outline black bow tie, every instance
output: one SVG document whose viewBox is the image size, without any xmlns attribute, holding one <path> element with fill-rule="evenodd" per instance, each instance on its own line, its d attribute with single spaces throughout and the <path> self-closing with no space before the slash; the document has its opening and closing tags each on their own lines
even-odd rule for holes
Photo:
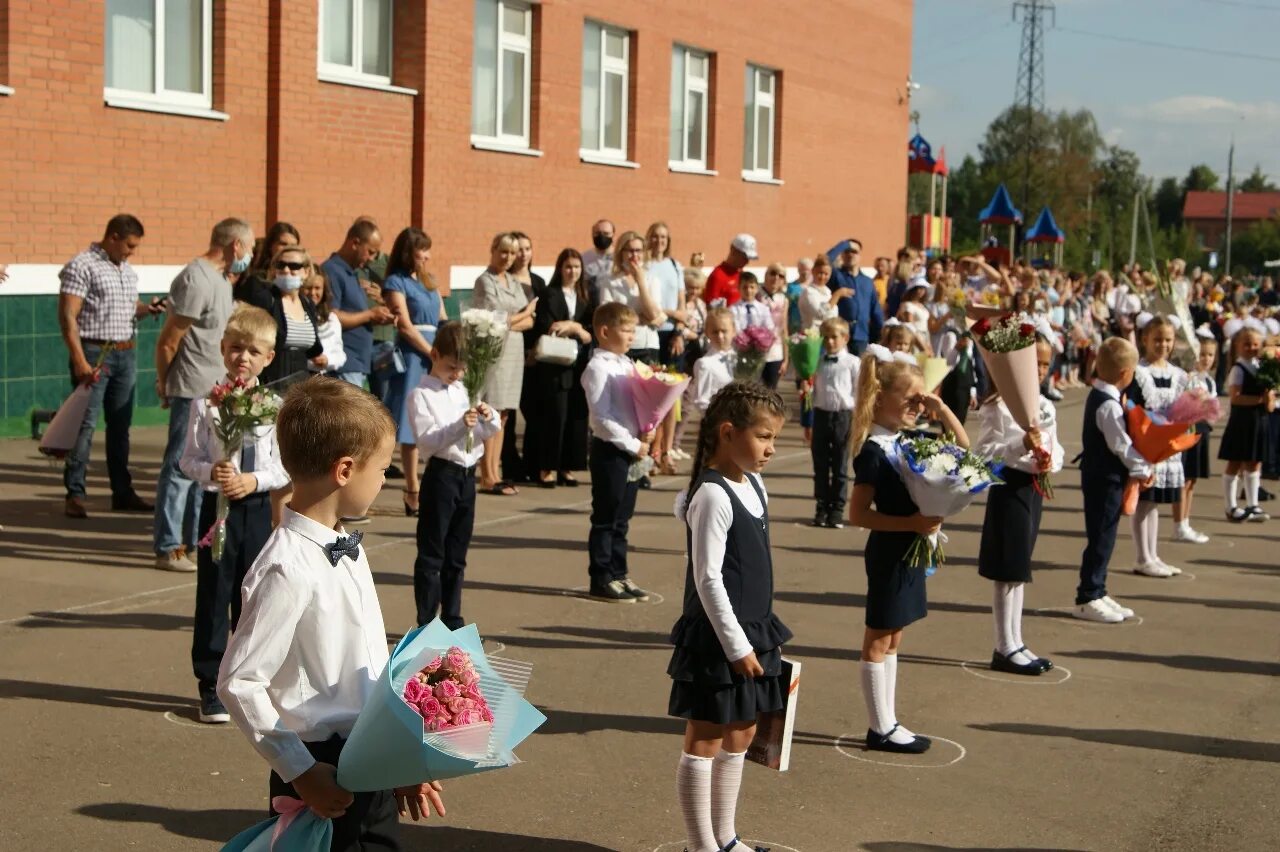
<svg viewBox="0 0 1280 852">
<path fill-rule="evenodd" d="M 336 566 L 343 556 L 348 557 L 354 561 L 359 558 L 360 546 L 363 536 L 363 531 L 357 531 L 349 536 L 339 536 L 333 543 L 324 546 L 332 565 Z"/>
<path fill-rule="evenodd" d="M 824 357 L 824 361 L 827 363 L 838 363 L 839 359 L 838 355 L 829 355 Z"/>
</svg>

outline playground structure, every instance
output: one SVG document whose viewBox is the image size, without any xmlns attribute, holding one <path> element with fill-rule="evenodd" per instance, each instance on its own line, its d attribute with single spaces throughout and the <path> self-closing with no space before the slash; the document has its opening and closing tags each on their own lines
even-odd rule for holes
<svg viewBox="0 0 1280 852">
<path fill-rule="evenodd" d="M 1016 243 L 1017 228 L 1023 221 L 1022 213 L 1013 204 L 1005 185 L 1001 183 L 997 188 L 990 202 L 979 214 L 981 227 L 980 234 L 982 245 L 981 253 L 988 263 L 998 267 L 1011 265 L 1012 250 Z M 1003 245 L 998 241 L 995 229 L 999 226 L 1008 226 L 1008 239 Z"/>
<path fill-rule="evenodd" d="M 1057 268 L 1062 266 L 1065 235 L 1056 222 L 1050 210 L 1047 206 L 1042 209 L 1035 222 L 1024 236 L 1026 254 L 1033 266 L 1041 267 L 1050 266 Z"/>
<path fill-rule="evenodd" d="M 949 252 L 951 245 L 951 220 L 947 215 L 947 182 L 949 170 L 945 161 L 945 148 L 941 149 L 939 156 L 934 159 L 929 143 L 917 132 L 908 145 L 908 174 L 926 174 L 930 176 L 929 204 L 927 213 L 914 213 L 909 216 L 908 245 L 921 250 L 929 257 Z"/>
</svg>

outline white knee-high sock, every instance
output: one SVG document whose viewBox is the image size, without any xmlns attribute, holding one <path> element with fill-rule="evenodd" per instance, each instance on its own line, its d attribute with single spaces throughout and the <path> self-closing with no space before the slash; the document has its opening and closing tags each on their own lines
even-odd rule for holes
<svg viewBox="0 0 1280 852">
<path fill-rule="evenodd" d="M 1131 518 L 1131 529 L 1136 551 L 1136 560 L 1138 565 L 1143 565 L 1151 561 L 1145 529 L 1144 522 L 1146 515 L 1146 509 L 1150 504 L 1145 501 L 1139 501 L 1136 509 Z"/>
<path fill-rule="evenodd" d="M 1255 507 L 1259 505 L 1259 499 L 1261 476 L 1260 470 L 1245 472 L 1244 478 L 1245 482 L 1246 507 Z"/>
<path fill-rule="evenodd" d="M 712 772 L 711 795 L 711 814 L 716 841 L 721 849 L 725 847 L 737 836 L 735 824 L 736 808 L 744 765 L 746 752 L 738 753 L 731 753 L 721 750 L 714 759 Z"/>
<path fill-rule="evenodd" d="M 1158 552 L 1158 541 L 1159 509 L 1158 504 L 1150 503 L 1151 508 L 1144 523 L 1148 553 L 1152 561 L 1160 563 Z"/>
<path fill-rule="evenodd" d="M 1010 655 L 1019 647 L 1010 631 L 1010 609 L 1012 605 L 1012 592 L 1013 584 L 1002 582 L 994 582 L 993 587 L 993 615 L 995 634 L 995 650 L 1003 655 Z"/>
<path fill-rule="evenodd" d="M 888 709 L 892 724 L 898 726 L 898 731 L 893 739 L 899 739 L 898 734 L 902 734 L 907 740 L 914 739 L 914 734 L 899 722 L 896 712 L 896 690 L 898 675 L 898 656 L 896 652 L 886 654 L 884 662 L 886 678 L 886 693 Z"/>
<path fill-rule="evenodd" d="M 1013 585 L 1010 621 L 1010 627 L 1016 647 L 1026 647 L 1022 634 L 1022 618 L 1024 606 L 1026 583 L 1017 583 Z M 1039 658 L 1028 649 L 1022 652 L 1028 662 L 1032 662 Z"/>
<path fill-rule="evenodd" d="M 1223 473 L 1223 481 L 1225 505 L 1228 512 L 1238 507 L 1238 502 L 1239 474 L 1227 474 Z"/>
<path fill-rule="evenodd" d="M 681 755 L 677 771 L 677 796 L 686 827 L 691 852 L 718 852 L 720 846 L 716 841 L 713 826 L 711 801 L 713 768 L 713 758 L 702 758 L 685 753 Z"/>
</svg>

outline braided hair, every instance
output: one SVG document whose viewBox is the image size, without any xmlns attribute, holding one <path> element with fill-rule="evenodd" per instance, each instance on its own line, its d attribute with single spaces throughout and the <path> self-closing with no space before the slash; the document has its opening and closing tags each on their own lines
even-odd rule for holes
<svg viewBox="0 0 1280 852">
<path fill-rule="evenodd" d="M 690 483 L 677 513 L 682 519 L 696 492 L 701 474 L 718 449 L 720 425 L 727 422 L 737 429 L 746 429 L 763 414 L 786 418 L 786 404 L 780 394 L 756 382 L 734 381 L 717 392 L 713 397 L 699 427 L 697 443 L 692 465 Z"/>
</svg>

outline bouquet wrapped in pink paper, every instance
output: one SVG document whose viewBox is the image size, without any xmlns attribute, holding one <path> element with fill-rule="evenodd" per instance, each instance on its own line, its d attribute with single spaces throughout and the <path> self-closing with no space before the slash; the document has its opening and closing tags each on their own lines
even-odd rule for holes
<svg viewBox="0 0 1280 852">
<path fill-rule="evenodd" d="M 1037 326 L 1026 317 L 1010 313 L 993 320 L 983 318 L 975 323 L 971 330 L 988 373 L 1014 421 L 1025 431 L 1040 427 L 1040 383 L 1035 345 Z M 1040 473 L 1036 480 L 1036 489 L 1047 498 L 1051 498 L 1052 490 L 1047 473 Z M 1047 468 L 1051 458 L 1049 449 L 1038 446 L 1032 453 Z"/>
<path fill-rule="evenodd" d="M 1221 406 L 1217 398 L 1209 393 L 1206 389 L 1197 387 L 1189 389 L 1179 396 L 1165 411 L 1165 418 L 1168 422 L 1181 423 L 1215 422 L 1221 417 Z"/>
<path fill-rule="evenodd" d="M 776 341 L 776 333 L 763 326 L 749 326 L 734 337 L 732 343 L 736 356 L 734 371 L 734 379 L 740 381 L 758 381 L 761 375 L 766 361 L 767 354 Z"/>
<path fill-rule="evenodd" d="M 672 371 L 656 370 L 642 363 L 637 363 L 629 385 L 633 404 L 641 435 L 651 432 L 662 422 L 690 383 L 690 376 Z"/>
</svg>

